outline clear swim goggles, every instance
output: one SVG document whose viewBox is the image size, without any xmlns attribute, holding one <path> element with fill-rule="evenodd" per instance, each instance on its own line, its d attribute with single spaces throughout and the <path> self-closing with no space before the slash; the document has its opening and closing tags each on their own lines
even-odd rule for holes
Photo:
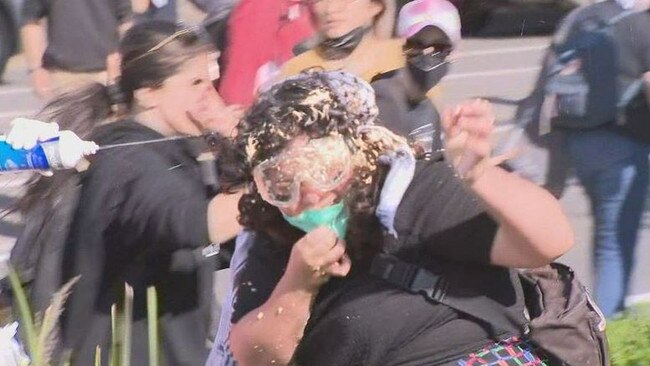
<svg viewBox="0 0 650 366">
<path fill-rule="evenodd" d="M 352 153 L 341 136 L 329 136 L 322 138 L 309 140 L 304 146 L 296 147 L 290 149 L 257 165 L 253 170 L 253 176 L 258 190 L 264 200 L 277 207 L 285 207 L 292 206 L 299 202 L 302 185 L 324 192 L 330 191 L 338 187 L 349 177 L 353 167 L 352 158 Z"/>
</svg>

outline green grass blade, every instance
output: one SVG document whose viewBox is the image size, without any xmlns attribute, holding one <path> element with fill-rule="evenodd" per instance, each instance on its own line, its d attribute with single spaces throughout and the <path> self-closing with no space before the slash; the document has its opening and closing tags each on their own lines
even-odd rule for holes
<svg viewBox="0 0 650 366">
<path fill-rule="evenodd" d="M 96 346 L 95 356 L 95 360 L 94 365 L 97 366 L 101 366 L 101 348 L 100 346 Z"/>
<path fill-rule="evenodd" d="M 121 354 L 119 342 L 119 337 L 121 333 L 121 322 L 122 324 L 121 316 L 118 312 L 116 303 L 111 306 L 111 348 L 109 352 L 109 366 L 119 366 L 119 355 Z"/>
<path fill-rule="evenodd" d="M 121 347 L 122 352 L 121 359 L 121 366 L 129 366 L 131 357 L 131 350 L 133 311 L 133 291 L 132 287 L 125 283 L 124 313 L 123 316 L 124 316 L 123 329 Z"/>
<path fill-rule="evenodd" d="M 28 350 L 32 359 L 37 352 L 36 346 L 37 344 L 37 336 L 30 306 L 29 306 L 25 292 L 22 287 L 21 282 L 17 273 L 11 266 L 9 269 L 9 277 L 12 288 L 15 295 L 18 307 L 21 326 L 25 336 Z"/>
<path fill-rule="evenodd" d="M 158 347 L 159 343 L 158 332 L 158 314 L 157 293 L 155 287 L 149 287 L 147 290 L 147 303 L 148 325 L 149 356 L 149 366 L 159 366 L 159 352 Z"/>
</svg>

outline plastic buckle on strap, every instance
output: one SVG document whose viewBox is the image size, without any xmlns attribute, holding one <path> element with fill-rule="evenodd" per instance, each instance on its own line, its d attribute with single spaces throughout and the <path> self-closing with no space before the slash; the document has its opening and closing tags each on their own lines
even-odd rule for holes
<svg viewBox="0 0 650 366">
<path fill-rule="evenodd" d="M 413 279 L 410 287 L 413 292 L 417 292 L 424 293 L 428 298 L 440 303 L 445 296 L 448 288 L 448 283 L 444 276 L 436 274 L 424 269 L 419 268 Z"/>
<path fill-rule="evenodd" d="M 381 278 L 392 284 L 412 293 L 422 293 L 429 299 L 439 302 L 444 298 L 448 287 L 448 283 L 443 275 L 435 274 L 418 266 L 403 261 L 393 256 L 386 254 L 379 254 L 373 260 L 370 271 L 371 274 Z"/>
</svg>

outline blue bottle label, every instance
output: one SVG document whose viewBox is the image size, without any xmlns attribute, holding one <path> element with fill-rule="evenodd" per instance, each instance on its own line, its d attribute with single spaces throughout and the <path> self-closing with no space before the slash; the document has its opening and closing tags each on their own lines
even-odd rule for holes
<svg viewBox="0 0 650 366">
<path fill-rule="evenodd" d="M 57 165 L 58 150 L 56 146 L 58 143 L 58 138 L 38 145 L 31 149 L 13 149 L 11 145 L 4 141 L 0 141 L 0 171 L 36 170 L 47 170 Z M 53 159 L 54 161 L 49 161 Z"/>
</svg>

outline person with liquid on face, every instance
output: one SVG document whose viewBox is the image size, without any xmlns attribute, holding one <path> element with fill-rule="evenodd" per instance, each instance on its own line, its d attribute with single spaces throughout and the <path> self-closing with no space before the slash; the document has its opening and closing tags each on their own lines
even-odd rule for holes
<svg viewBox="0 0 650 366">
<path fill-rule="evenodd" d="M 281 71 L 283 76 L 292 76 L 310 68 L 343 69 L 362 77 L 372 85 L 376 95 L 380 118 L 384 124 L 394 132 L 406 136 L 417 142 L 430 159 L 437 160 L 442 158 L 441 128 L 439 115 L 431 100 L 427 98 L 427 93 L 446 73 L 446 56 L 460 39 L 460 22 L 456 9 L 425 0 L 412 11 L 400 13 L 398 28 L 402 35 L 409 37 L 407 41 L 396 39 L 389 39 L 393 29 L 394 5 L 393 1 L 369 0 L 357 0 L 349 1 L 324 0 L 311 2 L 310 6 L 317 28 L 323 41 L 314 49 L 306 52 L 286 62 Z M 233 295 L 232 290 L 223 306 L 218 335 L 208 362 L 209 366 L 222 365 L 228 357 L 225 344 L 229 332 Z M 248 233 L 243 233 L 238 239 L 230 265 L 234 278 L 245 262 L 249 246 Z M 341 19 L 340 24 L 331 20 L 334 14 Z M 409 51 L 410 57 L 404 58 L 404 47 Z M 435 17 L 442 12 L 445 22 Z M 436 51 L 429 53 L 423 51 L 430 48 Z M 431 46 L 446 45 L 440 48 Z"/>
<path fill-rule="evenodd" d="M 393 32 L 380 37 L 375 30 L 375 25 L 383 19 L 387 2 L 380 0 L 311 0 L 309 4 L 317 31 L 322 40 L 315 48 L 292 59 L 283 65 L 283 75 L 287 76 L 294 75 L 311 67 L 322 67 L 326 69 L 342 69 L 357 75 L 368 81 L 381 73 L 399 68 L 404 63 L 400 56 L 402 41 L 389 39 Z M 377 59 L 366 56 L 377 55 L 387 51 L 383 58 Z"/>
<path fill-rule="evenodd" d="M 102 349 L 102 362 L 106 364 L 111 346 L 111 306 L 123 302 L 125 282 L 134 289 L 131 365 L 148 364 L 146 291 L 148 287 L 155 287 L 158 294 L 162 362 L 171 365 L 198 365 L 204 363 L 208 353 L 206 346 L 211 316 L 214 261 L 200 254 L 205 246 L 226 241 L 234 237 L 240 229 L 236 217 L 239 194 L 219 194 L 210 198 L 206 192 L 194 146 L 187 139 L 178 141 L 126 147 L 102 151 L 91 157 L 89 168 L 79 176 L 80 192 L 64 245 L 61 266 L 55 274 L 61 284 L 76 276 L 81 276 L 65 305 L 61 326 L 60 350 L 71 350 L 72 365 L 93 364 L 96 346 Z M 60 96 L 48 104 L 50 122 L 75 121 L 83 125 L 81 136 L 102 145 L 126 143 L 182 135 L 198 137 L 207 130 L 216 130 L 228 136 L 234 127 L 220 124 L 215 112 L 219 103 L 208 74 L 210 48 L 191 30 L 177 28 L 173 23 L 151 22 L 136 25 L 128 31 L 120 44 L 122 58 L 118 92 L 97 83 Z M 28 221 L 31 205 L 40 203 L 37 197 L 56 197 L 56 187 L 42 181 L 28 190 L 23 206 Z M 115 103 L 123 105 L 121 109 L 114 108 Z"/>
<path fill-rule="evenodd" d="M 472 363 L 471 355 L 485 349 L 510 348 L 508 365 L 523 361 L 541 362 L 540 355 L 523 339 L 525 319 L 523 305 L 509 267 L 534 267 L 546 264 L 569 249 L 573 241 L 571 228 L 557 201 L 544 190 L 497 167 L 490 156 L 493 113 L 488 102 L 470 102 L 444 114 L 449 162 L 425 160 L 416 161 L 404 139 L 373 123 L 378 116 L 373 91 L 369 84 L 349 74 L 338 72 L 314 72 L 287 79 L 260 95 L 238 127 L 237 145 L 244 154 L 239 162 L 245 175 L 238 178 L 253 183 L 240 202 L 240 221 L 250 235 L 247 261 L 235 277 L 235 308 L 229 346 L 238 365 L 395 365 L 399 364 L 440 365 L 454 361 Z M 496 301 L 510 322 L 497 331 L 442 304 L 427 301 L 423 295 L 399 289 L 370 273 L 372 260 L 382 252 L 435 272 L 443 271 L 481 293 L 475 301 Z M 376 215 L 388 201 L 400 202 L 396 216 L 388 219 Z M 409 157 L 400 163 L 395 159 L 389 171 L 381 162 L 389 156 Z M 238 183 L 237 177 L 225 178 Z"/>
</svg>

